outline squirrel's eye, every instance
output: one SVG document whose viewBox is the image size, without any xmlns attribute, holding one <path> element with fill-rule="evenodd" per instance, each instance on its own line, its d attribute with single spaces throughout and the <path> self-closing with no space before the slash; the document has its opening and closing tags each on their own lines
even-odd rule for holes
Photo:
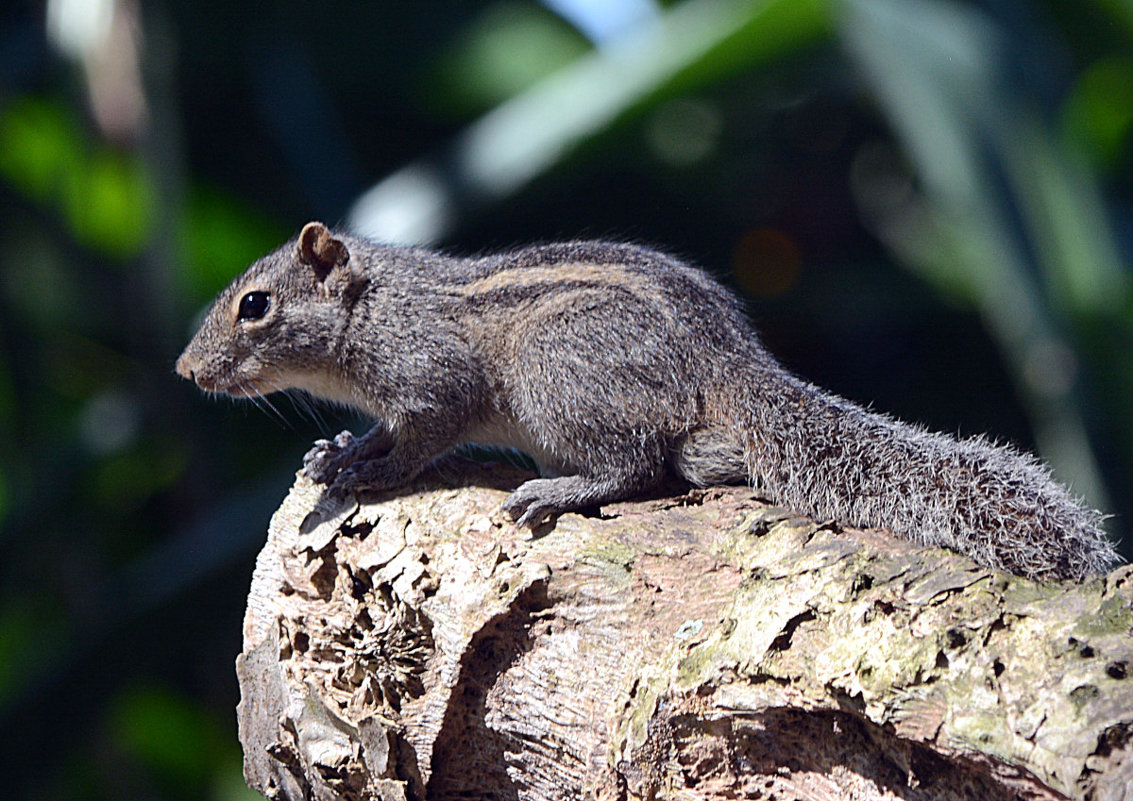
<svg viewBox="0 0 1133 801">
<path fill-rule="evenodd" d="M 267 292 L 259 291 L 253 291 L 244 295 L 240 302 L 238 316 L 238 320 L 252 320 L 262 318 L 268 309 L 270 296 Z"/>
</svg>

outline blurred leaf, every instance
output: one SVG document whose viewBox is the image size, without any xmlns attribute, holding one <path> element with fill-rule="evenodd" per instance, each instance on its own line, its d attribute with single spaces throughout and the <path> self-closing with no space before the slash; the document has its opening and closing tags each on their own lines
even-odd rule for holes
<svg viewBox="0 0 1133 801">
<path fill-rule="evenodd" d="M 146 441 L 133 448 L 115 454 L 100 461 L 92 474 L 90 490 L 94 500 L 99 508 L 122 512 L 135 508 L 158 491 L 167 487 L 179 478 L 183 472 L 188 458 L 187 443 L 166 437 L 160 440 Z"/>
<path fill-rule="evenodd" d="M 1082 144 L 1093 163 L 1103 169 L 1114 171 L 1128 161 L 1133 140 L 1133 59 L 1126 56 L 1117 56 L 1098 61 L 1088 67 L 1080 76 L 1064 109 L 1064 130 L 1073 142 Z"/>
<path fill-rule="evenodd" d="M 911 268 L 940 286 L 954 286 L 962 279 L 1014 377 L 1041 451 L 1058 474 L 1097 507 L 1108 507 L 1105 489 L 1080 410 L 1074 402 L 1075 355 L 1054 312 L 1072 310 L 1090 314 L 1115 311 L 1125 303 L 1127 284 L 1094 178 L 1053 145 L 1053 138 L 1016 83 L 1007 79 L 1003 53 L 1006 32 L 982 9 L 934 0 L 847 0 L 843 32 L 851 53 L 861 66 L 923 185 L 923 198 L 892 208 L 877 232 Z M 1071 354 L 1069 359 L 1051 359 L 1050 354 Z"/>
<path fill-rule="evenodd" d="M 148 237 L 148 211 L 153 202 L 149 181 L 139 161 L 103 146 L 97 147 L 86 139 L 73 116 L 56 102 L 40 98 L 24 98 L 8 107 L 0 115 L 0 172 L 11 184 L 34 200 L 61 214 L 78 242 L 115 257 L 124 258 L 138 253 Z"/>
<path fill-rule="evenodd" d="M 56 586 L 46 591 L 41 585 L 37 593 L 20 595 L 4 599 L 0 611 L 0 713 L 15 699 L 21 700 L 20 695 L 67 658 L 67 651 L 73 644 L 73 622 L 64 617 L 64 611 L 55 595 Z M 48 533 L 44 538 L 51 542 L 52 534 Z"/>
<path fill-rule="evenodd" d="M 1133 33 L 1133 3 L 1128 0 L 1094 0 L 1094 4 L 1102 9 L 1116 22 L 1122 25 L 1131 33 Z"/>
<path fill-rule="evenodd" d="M 35 97 L 23 97 L 0 110 L 0 173 L 17 189 L 37 201 L 45 202 L 60 191 L 67 177 L 81 171 L 84 159 L 85 144 L 77 122 L 66 107 L 51 100 Z"/>
<path fill-rule="evenodd" d="M 612 125 L 673 95 L 825 38 L 831 30 L 831 0 L 749 0 L 740 3 L 717 0 L 684 0 L 654 19 L 610 41 L 603 49 L 589 51 L 527 89 L 512 96 L 467 127 L 444 159 L 449 174 L 442 179 L 436 165 L 429 159 L 409 163 L 358 197 L 350 213 L 349 226 L 363 235 L 390 242 L 420 244 L 441 240 L 453 222 L 452 209 L 471 198 L 480 203 L 505 198 L 564 160 L 578 145 L 608 130 Z"/>
<path fill-rule="evenodd" d="M 213 788 L 210 796 L 221 801 L 263 801 L 263 795 L 249 788 L 243 774 L 243 767 L 241 758 L 236 758 L 218 767 L 214 775 Z M 234 750 L 234 756 L 239 757 L 239 753 Z"/>
<path fill-rule="evenodd" d="M 739 3 L 742 13 L 735 18 L 734 28 L 709 52 L 701 59 L 690 64 L 670 89 L 674 91 L 697 86 L 735 74 L 741 70 L 779 58 L 824 40 L 831 34 L 835 4 L 829 0 L 764 0 L 760 2 Z"/>
<path fill-rule="evenodd" d="M 138 687 L 124 691 L 113 704 L 110 711 L 110 724 L 116 744 L 121 750 L 136 759 L 159 777 L 173 782 L 190 782 L 195 785 L 205 786 L 225 753 L 228 740 L 228 729 L 187 699 L 164 688 L 152 687 Z"/>
<path fill-rule="evenodd" d="M 560 18 L 537 5 L 512 2 L 505 2 L 488 7 L 462 32 L 457 40 L 446 49 L 433 70 L 432 89 L 425 94 L 437 111 L 448 115 L 483 111 L 534 84 L 588 50 L 588 42 Z"/>
<path fill-rule="evenodd" d="M 187 212 L 181 235 L 181 274 L 190 289 L 200 302 L 209 299 L 254 261 L 274 249 L 287 234 L 261 216 L 257 215 L 244 203 L 218 190 L 197 186 L 189 194 Z"/>
<path fill-rule="evenodd" d="M 1057 139 L 1031 114 L 1015 113 L 995 131 L 1002 151 L 1004 164 L 1034 249 L 1034 257 L 1043 270 L 1046 281 L 1045 291 L 1052 304 L 1063 314 L 1114 316 L 1125 310 L 1129 296 L 1129 281 L 1108 221 L 1100 190 L 1093 175 L 1067 147 L 1059 147 Z"/>
<path fill-rule="evenodd" d="M 69 223 L 78 240 L 95 249 L 120 258 L 125 258 L 139 253 L 147 240 L 150 222 L 149 211 L 152 206 L 153 194 L 147 177 L 139 161 L 105 149 L 100 149 L 88 159 L 83 170 L 75 174 L 67 184 L 64 202 Z"/>
</svg>

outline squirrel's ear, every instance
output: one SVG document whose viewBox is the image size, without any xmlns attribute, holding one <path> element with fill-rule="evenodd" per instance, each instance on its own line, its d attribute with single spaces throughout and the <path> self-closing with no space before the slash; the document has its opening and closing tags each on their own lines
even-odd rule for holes
<svg viewBox="0 0 1133 801">
<path fill-rule="evenodd" d="M 300 263 L 310 266 L 314 270 L 319 281 L 324 281 L 331 271 L 337 266 L 345 265 L 349 259 L 349 251 L 344 243 L 334 237 L 322 222 L 310 222 L 303 227 L 297 243 L 297 257 Z"/>
</svg>

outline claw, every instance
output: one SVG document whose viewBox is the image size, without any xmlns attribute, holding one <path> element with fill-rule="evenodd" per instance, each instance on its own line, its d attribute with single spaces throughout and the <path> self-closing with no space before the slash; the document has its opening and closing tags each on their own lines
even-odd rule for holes
<svg viewBox="0 0 1133 801">
<path fill-rule="evenodd" d="M 536 515 L 542 511 L 535 507 L 531 507 L 517 518 L 515 522 L 517 528 L 527 527 L 533 530 L 542 520 L 543 514 L 537 520 Z"/>
<path fill-rule="evenodd" d="M 330 483 L 339 471 L 341 466 L 348 461 L 351 448 L 355 445 L 355 439 L 349 431 L 342 431 L 332 440 L 322 439 L 317 440 L 303 458 L 303 471 L 313 480 L 320 483 Z"/>
<path fill-rule="evenodd" d="M 517 527 L 525 527 L 533 529 L 545 522 L 548 517 L 556 511 L 554 507 L 541 501 L 540 497 L 529 489 L 526 493 L 522 485 L 506 499 L 503 505 L 504 511 L 514 520 Z"/>
</svg>

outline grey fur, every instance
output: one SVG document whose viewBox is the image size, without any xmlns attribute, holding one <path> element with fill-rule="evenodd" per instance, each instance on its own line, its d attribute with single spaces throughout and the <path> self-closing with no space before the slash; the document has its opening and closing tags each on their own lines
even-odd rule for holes
<svg viewBox="0 0 1133 801">
<path fill-rule="evenodd" d="M 516 448 L 533 456 L 547 476 L 523 483 L 504 503 L 517 524 L 535 526 L 554 514 L 633 496 L 672 470 L 696 485 L 748 481 L 776 502 L 807 514 L 851 525 L 885 527 L 918 543 L 951 547 L 989 566 L 1032 577 L 1079 578 L 1105 570 L 1118 560 L 1095 512 L 1082 506 L 1032 457 L 977 437 L 959 441 L 863 409 L 790 375 L 765 351 L 734 298 L 703 272 L 653 250 L 631 245 L 583 241 L 536 247 L 484 258 L 457 259 L 422 250 L 382 246 L 311 222 L 297 239 L 257 262 L 222 292 L 178 363 L 178 371 L 207 390 L 251 397 L 293 387 L 370 413 L 381 422 L 368 435 L 319 441 L 304 460 L 307 473 L 339 493 L 353 487 L 393 488 L 409 481 L 431 460 L 465 441 Z M 238 320 L 241 298 L 263 291 L 271 298 L 263 317 Z"/>
</svg>

